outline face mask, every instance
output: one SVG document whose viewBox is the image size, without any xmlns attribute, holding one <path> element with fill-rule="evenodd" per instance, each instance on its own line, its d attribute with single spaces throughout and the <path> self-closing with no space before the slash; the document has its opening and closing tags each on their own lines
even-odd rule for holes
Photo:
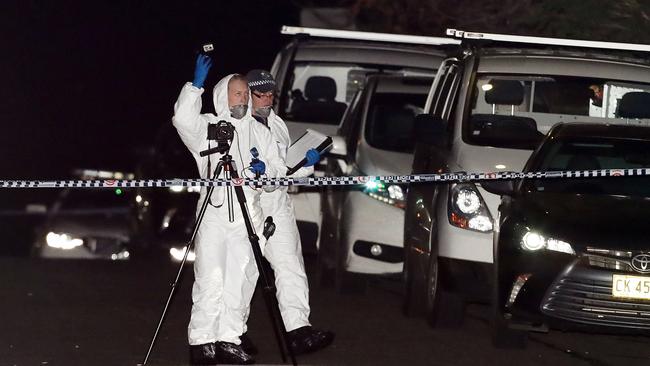
<svg viewBox="0 0 650 366">
<path fill-rule="evenodd" d="M 232 117 L 236 119 L 240 119 L 244 117 L 245 116 L 247 111 L 248 105 L 244 104 L 240 104 L 242 105 L 236 105 L 229 108 Z"/>
<path fill-rule="evenodd" d="M 265 118 L 266 118 L 270 115 L 272 108 L 273 107 L 269 105 L 264 107 L 255 108 L 255 114 L 260 117 Z"/>
</svg>

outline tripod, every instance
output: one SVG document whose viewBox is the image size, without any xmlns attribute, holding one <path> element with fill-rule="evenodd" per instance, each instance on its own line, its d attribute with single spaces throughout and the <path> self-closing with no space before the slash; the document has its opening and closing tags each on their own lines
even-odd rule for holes
<svg viewBox="0 0 650 366">
<path fill-rule="evenodd" d="M 285 348 L 288 352 L 293 366 L 298 365 L 288 341 L 286 329 L 282 319 L 276 297 L 276 289 L 269 277 L 263 264 L 263 259 L 258 237 L 252 224 L 246 203 L 246 199 L 242 186 L 234 186 L 235 191 L 240 207 L 246 228 L 262 283 L 263 293 L 268 312 L 272 322 L 275 335 L 279 347 L 283 362 L 286 363 Z M 142 365 L 146 365 L 164 320 L 178 283 L 189 252 L 193 247 L 195 238 L 206 211 L 215 186 L 210 186 L 201 207 L 190 239 L 179 267 L 175 280 L 171 285 L 171 290 L 144 360 Z M 213 180 L 218 177 L 222 169 L 230 174 L 231 178 L 240 178 L 233 164 L 232 156 L 228 154 L 230 147 L 227 141 L 219 141 L 218 146 L 200 152 L 201 157 L 216 153 L 224 154 L 220 159 L 214 173 Z M 272 235 L 275 227 L 270 216 L 265 221 L 263 234 L 267 240 Z"/>
</svg>

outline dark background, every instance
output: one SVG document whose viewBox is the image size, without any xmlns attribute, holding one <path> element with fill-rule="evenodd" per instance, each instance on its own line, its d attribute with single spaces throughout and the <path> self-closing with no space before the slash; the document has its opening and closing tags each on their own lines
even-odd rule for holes
<svg viewBox="0 0 650 366">
<path fill-rule="evenodd" d="M 279 34 L 282 24 L 298 24 L 299 8 L 287 1 L 188 1 L 173 3 L 149 1 L 24 1 L 0 5 L 0 125 L 0 179 L 55 179 L 67 177 L 72 168 L 132 170 L 138 148 L 150 144 L 157 129 L 164 123 L 170 123 L 174 102 L 183 83 L 192 80 L 196 50 L 204 41 L 215 43 L 214 64 L 206 84 L 208 91 L 224 75 L 235 72 L 245 73 L 252 68 L 270 68 L 276 52 L 288 38 Z M 209 104 L 203 108 L 208 112 L 213 108 Z"/>
</svg>

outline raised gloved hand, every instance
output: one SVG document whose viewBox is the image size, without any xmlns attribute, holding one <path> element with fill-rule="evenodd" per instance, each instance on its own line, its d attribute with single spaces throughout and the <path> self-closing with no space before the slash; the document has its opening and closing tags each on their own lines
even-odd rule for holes
<svg viewBox="0 0 650 366">
<path fill-rule="evenodd" d="M 251 171 L 256 174 L 262 175 L 266 172 L 265 171 L 266 166 L 264 162 L 260 160 L 257 160 L 251 163 Z"/>
<path fill-rule="evenodd" d="M 307 163 L 303 166 L 307 167 L 312 166 L 319 162 L 321 158 L 321 156 L 319 152 L 315 149 L 309 149 L 306 153 L 305 157 L 307 161 Z"/>
<path fill-rule="evenodd" d="M 196 88 L 202 88 L 207 77 L 208 72 L 212 65 L 212 61 L 210 57 L 203 54 L 199 54 L 197 58 L 196 63 L 194 74 L 194 79 L 192 83 Z"/>
</svg>

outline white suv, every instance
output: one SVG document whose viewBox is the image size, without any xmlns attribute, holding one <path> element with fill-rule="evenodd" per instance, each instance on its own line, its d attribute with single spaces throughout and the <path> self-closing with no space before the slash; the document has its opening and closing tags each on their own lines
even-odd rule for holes
<svg viewBox="0 0 650 366">
<path fill-rule="evenodd" d="M 357 91 L 362 87 L 368 73 L 395 72 L 430 75 L 434 73 L 444 54 L 441 50 L 442 45 L 456 45 L 461 43 L 456 39 L 351 31 L 346 31 L 284 26 L 281 33 L 294 36 L 292 40 L 278 52 L 271 70 L 278 84 L 278 95 L 275 101 L 275 110 L 286 123 L 292 140 L 297 139 L 309 128 L 328 135 L 336 134 L 342 116 Z M 319 231 L 320 217 L 320 196 L 318 187 L 292 187 L 293 200 L 303 245 L 306 250 L 315 249 Z M 322 169 L 326 162 L 325 158 L 316 168 L 316 175 L 322 175 Z"/>
<path fill-rule="evenodd" d="M 618 118 L 617 103 L 625 93 L 633 91 L 650 91 L 650 62 L 618 51 L 589 49 L 577 41 L 561 42 L 565 47 L 556 47 L 553 39 L 530 39 L 531 43 L 523 45 L 501 42 L 485 43 L 490 35 L 471 34 L 467 36 L 483 39 L 479 44 L 465 38 L 462 50 L 443 61 L 429 95 L 425 116 L 419 116 L 415 124 L 418 138 L 413 168 L 413 173 L 520 171 L 541 138 L 554 124 L 561 122 L 615 123 L 620 122 L 639 123 Z M 406 251 L 404 274 L 406 289 L 405 312 L 415 314 L 425 311 L 432 326 L 442 322 L 458 323 L 463 317 L 463 306 L 466 301 L 487 299 L 492 271 L 493 253 L 492 236 L 494 219 L 500 199 L 481 188 L 480 184 L 464 182 L 454 184 L 412 185 L 408 197 L 404 235 Z M 617 44 L 589 43 L 590 47 L 617 48 Z M 498 35 L 495 39 L 507 41 L 509 37 Z M 523 37 L 512 37 L 521 42 Z"/>
</svg>

